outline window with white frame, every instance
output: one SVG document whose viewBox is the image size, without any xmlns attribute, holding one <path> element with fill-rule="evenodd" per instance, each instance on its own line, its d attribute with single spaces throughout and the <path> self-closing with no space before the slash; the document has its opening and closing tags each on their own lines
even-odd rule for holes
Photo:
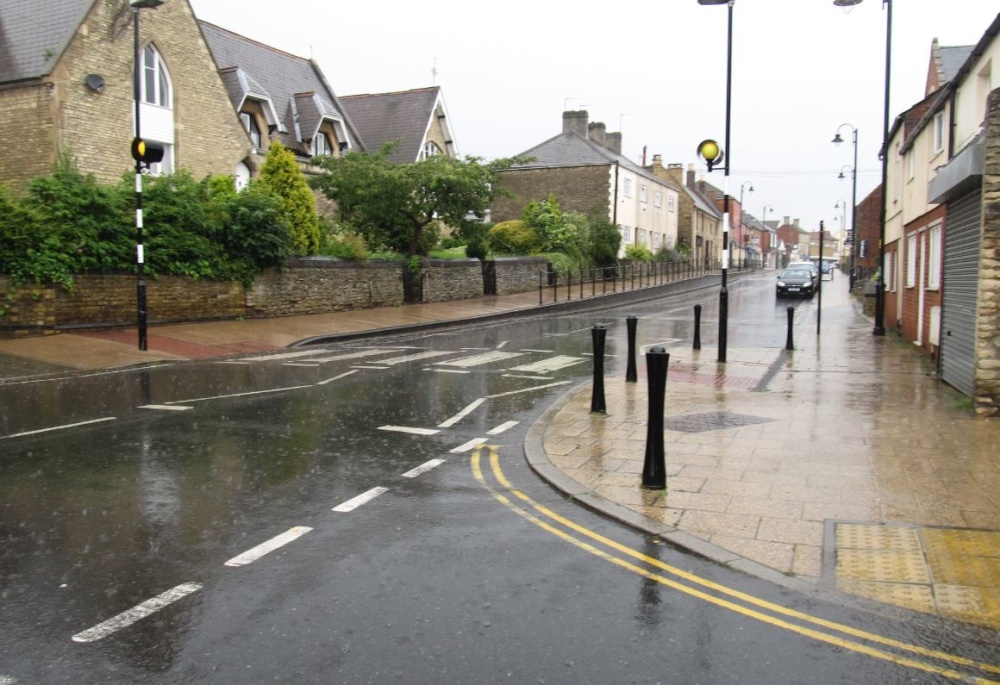
<svg viewBox="0 0 1000 685">
<path fill-rule="evenodd" d="M 675 211 L 675 203 L 674 196 L 672 195 L 668 195 L 668 211 L 672 212 Z"/>
<path fill-rule="evenodd" d="M 644 185 L 640 185 L 640 202 L 645 203 L 647 202 L 647 187 Z"/>
<path fill-rule="evenodd" d="M 654 207 L 661 207 L 662 201 L 662 195 L 660 191 L 654 191 Z"/>
<path fill-rule="evenodd" d="M 886 253 L 884 261 L 885 273 L 883 277 L 883 281 L 886 291 L 895 291 L 896 289 L 893 277 L 894 272 L 893 263 L 897 253 L 894 251 L 889 253 Z"/>
<path fill-rule="evenodd" d="M 945 129 L 944 124 L 944 112 L 940 112 L 935 115 L 933 122 L 933 154 L 936 154 L 942 151 L 944 147 L 944 133 Z"/>
<path fill-rule="evenodd" d="M 940 279 L 942 252 L 941 239 L 941 225 L 939 223 L 930 227 L 928 236 L 929 238 L 928 261 L 927 268 L 928 272 L 927 279 L 927 287 L 931 289 L 938 289 L 940 286 Z"/>
<path fill-rule="evenodd" d="M 426 159 L 433 156 L 444 155 L 442 150 L 434 141 L 429 141 L 425 143 L 420 155 L 421 159 Z"/>
<path fill-rule="evenodd" d="M 631 234 L 631 227 L 626 225 L 622 227 L 623 244 L 630 244 L 632 239 Z"/>
<path fill-rule="evenodd" d="M 625 178 L 623 185 L 623 195 L 626 197 L 632 197 L 632 178 Z"/>
<path fill-rule="evenodd" d="M 332 154 L 332 147 L 329 139 L 325 132 L 319 131 L 313 139 L 312 150 L 313 156 L 328 156 Z"/>
<path fill-rule="evenodd" d="M 144 102 L 170 108 L 171 104 L 171 88 L 169 76 L 162 58 L 156 48 L 150 43 L 142 52 L 140 63 L 140 69 L 142 74 L 140 100 Z"/>
<path fill-rule="evenodd" d="M 261 133 L 255 117 L 251 113 L 241 112 L 240 115 L 241 120 L 250 137 L 253 146 L 255 150 L 259 150 L 261 147 Z"/>
<path fill-rule="evenodd" d="M 662 245 L 662 237 L 660 233 L 653 233 L 653 245 L 654 249 L 659 250 Z"/>
<path fill-rule="evenodd" d="M 915 155 L 912 146 L 906 153 L 907 175 L 907 180 L 912 180 L 915 175 Z"/>
<path fill-rule="evenodd" d="M 642 245 L 644 246 L 648 244 L 647 239 L 647 231 L 644 229 L 639 229 L 639 237 L 638 244 Z"/>
<path fill-rule="evenodd" d="M 916 286 L 917 278 L 917 234 L 913 233 L 907 237 L 906 258 L 906 288 L 912 288 Z"/>
</svg>

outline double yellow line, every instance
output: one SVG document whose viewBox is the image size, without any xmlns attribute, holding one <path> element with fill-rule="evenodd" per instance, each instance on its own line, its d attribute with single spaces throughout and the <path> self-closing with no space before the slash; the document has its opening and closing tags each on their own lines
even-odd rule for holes
<svg viewBox="0 0 1000 685">
<path fill-rule="evenodd" d="M 471 458 L 471 469 L 476 480 L 500 502 L 519 515 L 548 532 L 602 559 L 645 578 L 739 614 L 837 647 L 903 666 L 970 683 L 984 684 L 1000 682 L 958 670 L 952 666 L 965 667 L 985 673 L 1000 674 L 999 666 L 907 643 L 800 612 L 747 594 L 697 576 L 614 541 L 553 512 L 513 487 L 500 469 L 498 449 L 495 445 L 476 446 Z M 484 476 L 481 464 L 483 447 L 488 449 L 490 470 L 504 492 L 492 486 Z M 596 542 L 621 556 L 597 547 L 586 539 Z M 942 666 L 917 657 L 931 659 L 951 666 Z M 894 649 L 904 654 L 887 651 L 881 647 Z M 643 567 L 632 562 L 629 558 L 642 562 Z M 802 624 L 793 623 L 786 619 L 794 619 Z M 523 504 L 513 501 L 508 494 Z"/>
</svg>

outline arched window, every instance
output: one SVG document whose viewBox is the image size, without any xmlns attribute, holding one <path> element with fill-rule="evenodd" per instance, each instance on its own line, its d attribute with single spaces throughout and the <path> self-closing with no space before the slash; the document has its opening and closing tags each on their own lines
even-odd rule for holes
<svg viewBox="0 0 1000 685">
<path fill-rule="evenodd" d="M 439 146 L 433 141 L 427 141 L 425 144 L 421 154 L 421 158 L 424 159 L 434 156 L 443 154 L 443 152 Z"/>
<path fill-rule="evenodd" d="M 314 156 L 332 155 L 332 148 L 329 139 L 326 134 L 322 132 L 318 132 L 313 140 L 312 152 Z"/>
<path fill-rule="evenodd" d="M 141 101 L 169 108 L 171 108 L 171 86 L 169 76 L 160 54 L 152 44 L 146 46 L 142 53 L 140 68 L 142 73 L 141 86 Z"/>
</svg>

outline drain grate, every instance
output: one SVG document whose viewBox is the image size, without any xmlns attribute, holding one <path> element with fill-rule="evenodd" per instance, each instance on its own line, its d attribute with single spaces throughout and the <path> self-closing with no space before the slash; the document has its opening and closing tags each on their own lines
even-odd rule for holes
<svg viewBox="0 0 1000 685">
<path fill-rule="evenodd" d="M 664 425 L 665 429 L 680 432 L 693 433 L 730 428 L 752 425 L 773 421 L 772 419 L 732 413 L 728 412 L 709 412 L 699 414 L 685 415 L 665 418 Z"/>
</svg>

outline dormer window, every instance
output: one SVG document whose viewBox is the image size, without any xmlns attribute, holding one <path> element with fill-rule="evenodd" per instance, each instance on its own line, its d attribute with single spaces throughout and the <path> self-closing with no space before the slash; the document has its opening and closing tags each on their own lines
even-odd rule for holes
<svg viewBox="0 0 1000 685">
<path fill-rule="evenodd" d="M 318 132 L 313 140 L 312 149 L 313 156 L 329 156 L 333 153 L 329 138 L 324 132 Z"/>
<path fill-rule="evenodd" d="M 240 118 L 250 137 L 254 149 L 261 149 L 261 132 L 256 121 L 256 117 L 248 113 L 242 112 L 244 113 L 240 113 Z"/>
<path fill-rule="evenodd" d="M 433 141 L 427 141 L 424 146 L 421 155 L 421 159 L 425 159 L 433 156 L 442 155 L 443 153 L 442 149 Z"/>
</svg>

